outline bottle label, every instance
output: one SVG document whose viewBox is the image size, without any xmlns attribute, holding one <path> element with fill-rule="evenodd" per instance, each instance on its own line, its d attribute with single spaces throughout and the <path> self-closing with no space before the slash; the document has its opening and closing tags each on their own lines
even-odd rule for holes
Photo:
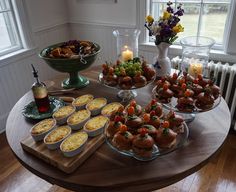
<svg viewBox="0 0 236 192">
<path fill-rule="evenodd" d="M 46 96 L 48 95 L 46 87 L 33 87 L 32 89 L 34 97 L 34 98 L 38 98 L 37 99 L 48 97 Z"/>
</svg>

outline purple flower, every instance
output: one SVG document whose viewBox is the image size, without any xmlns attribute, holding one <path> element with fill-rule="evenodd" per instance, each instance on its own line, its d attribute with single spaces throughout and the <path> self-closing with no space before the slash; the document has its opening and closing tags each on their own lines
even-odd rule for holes
<svg viewBox="0 0 236 192">
<path fill-rule="evenodd" d="M 160 23 L 158 24 L 160 27 L 164 27 L 166 25 L 162 22 L 158 22 Z"/>
<path fill-rule="evenodd" d="M 180 3 L 177 7 L 177 9 L 181 9 L 182 3 Z"/>
<path fill-rule="evenodd" d="M 173 14 L 175 15 L 182 16 L 184 12 L 184 10 L 182 9 L 180 9 Z"/>
<path fill-rule="evenodd" d="M 166 37 L 171 36 L 172 31 L 170 27 L 169 26 L 165 26 L 164 28 L 160 30 L 160 36 L 162 37 Z"/>
<path fill-rule="evenodd" d="M 177 24 L 180 20 L 178 17 L 174 16 L 168 21 L 169 26 L 172 28 L 177 25 Z"/>
<path fill-rule="evenodd" d="M 170 0 L 167 4 L 169 6 L 173 4 Z"/>
<path fill-rule="evenodd" d="M 182 9 L 182 4 L 179 4 L 179 6 L 177 6 L 177 11 L 173 14 L 175 15 L 182 16 L 184 13 L 184 9 Z"/>
<path fill-rule="evenodd" d="M 173 8 L 169 6 L 168 6 L 166 10 L 168 11 L 166 12 L 173 13 L 174 12 Z"/>
</svg>

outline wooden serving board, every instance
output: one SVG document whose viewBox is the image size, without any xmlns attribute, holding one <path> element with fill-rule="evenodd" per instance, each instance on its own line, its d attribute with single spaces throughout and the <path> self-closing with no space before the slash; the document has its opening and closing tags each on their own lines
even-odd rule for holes
<svg viewBox="0 0 236 192">
<path fill-rule="evenodd" d="M 38 142 L 35 142 L 31 136 L 28 137 L 22 141 L 21 140 L 21 145 L 24 150 L 39 158 L 48 163 L 67 173 L 72 173 L 80 165 L 92 154 L 103 144 L 104 140 L 104 136 L 103 134 L 92 138 L 89 138 L 86 145 L 84 150 L 79 154 L 73 157 L 65 157 L 60 150 L 61 149 L 53 150 L 49 150 L 46 145 L 42 141 Z"/>
</svg>

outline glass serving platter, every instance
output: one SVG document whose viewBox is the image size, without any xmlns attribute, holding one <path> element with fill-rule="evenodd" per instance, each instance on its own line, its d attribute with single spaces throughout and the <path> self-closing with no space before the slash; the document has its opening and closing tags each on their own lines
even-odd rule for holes
<svg viewBox="0 0 236 192">
<path fill-rule="evenodd" d="M 203 112 L 206 112 L 211 110 L 215 108 L 220 104 L 221 100 L 221 96 L 220 96 L 214 101 L 214 105 L 211 108 L 207 109 L 199 109 L 199 108 L 195 106 L 195 102 L 194 105 L 195 107 L 193 111 L 191 112 L 187 112 L 179 111 L 178 108 L 176 108 L 178 98 L 174 97 L 172 97 L 170 102 L 168 103 L 161 103 L 163 106 L 169 110 L 172 110 L 178 113 L 182 113 L 181 114 L 184 118 L 186 122 L 189 122 L 194 120 L 196 114 Z M 152 96 L 155 100 L 156 98 L 156 90 L 157 86 L 155 86 L 152 91 Z"/>
<path fill-rule="evenodd" d="M 105 140 L 109 147 L 115 151 L 123 155 L 127 156 L 132 157 L 140 161 L 149 161 L 154 159 L 160 156 L 167 154 L 176 150 L 184 145 L 188 138 L 189 134 L 189 129 L 186 123 L 184 121 L 183 126 L 183 133 L 178 133 L 176 140 L 176 144 L 170 148 L 163 149 L 159 148 L 158 147 L 155 143 L 153 147 L 152 156 L 149 158 L 147 158 L 141 157 L 137 155 L 131 150 L 127 151 L 123 150 L 120 150 L 112 144 L 112 139 L 107 137 L 106 130 L 107 126 L 105 129 L 105 133 L 104 131 L 105 136 Z"/>
<path fill-rule="evenodd" d="M 154 83 L 155 78 L 151 79 L 153 80 L 148 81 L 146 85 L 142 87 L 136 88 L 138 87 L 133 86 L 129 89 L 126 90 L 122 89 L 118 86 L 111 86 L 107 85 L 104 81 L 103 75 L 101 72 L 98 77 L 99 82 L 103 85 L 107 87 L 115 89 L 120 90 L 117 94 L 117 96 L 123 101 L 121 102 L 126 102 L 131 100 L 137 96 L 137 91 L 134 90 L 142 88 L 152 83 L 153 81 Z"/>
</svg>

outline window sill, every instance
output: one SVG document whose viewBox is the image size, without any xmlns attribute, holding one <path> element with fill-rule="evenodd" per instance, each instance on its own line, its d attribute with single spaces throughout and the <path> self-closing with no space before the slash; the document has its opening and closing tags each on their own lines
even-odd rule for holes
<svg viewBox="0 0 236 192">
<path fill-rule="evenodd" d="M 36 52 L 36 48 L 31 48 L 33 49 L 22 49 L 5 55 L 0 57 L 0 68 L 9 64 L 20 60 L 26 57 L 28 57 L 34 55 Z"/>
<path fill-rule="evenodd" d="M 210 60 L 221 61 L 221 62 L 236 63 L 236 55 L 230 54 L 228 54 L 222 51 L 218 50 L 211 50 L 210 53 Z M 142 51 L 144 51 L 156 53 L 157 52 L 156 45 L 155 47 L 154 43 L 143 43 L 139 45 L 139 49 Z M 169 49 L 169 53 L 168 54 L 172 56 L 170 57 L 180 56 L 181 58 L 182 52 L 182 47 L 178 45 L 171 45 Z"/>
</svg>

